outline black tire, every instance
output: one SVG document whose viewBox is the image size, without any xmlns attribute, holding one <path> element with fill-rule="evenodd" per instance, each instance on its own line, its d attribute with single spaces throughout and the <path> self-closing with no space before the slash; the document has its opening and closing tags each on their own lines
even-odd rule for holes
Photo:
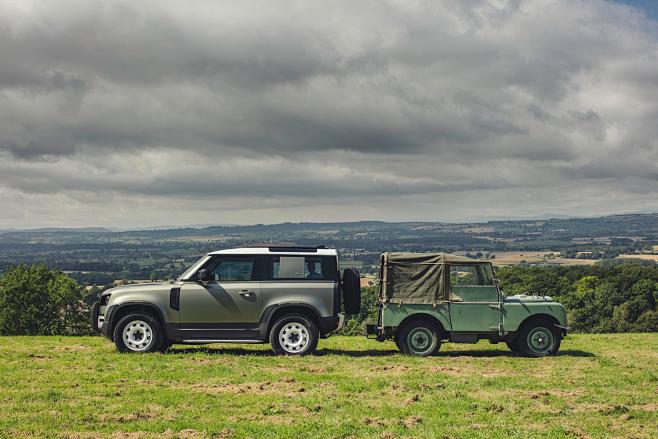
<svg viewBox="0 0 658 439">
<path fill-rule="evenodd" d="M 396 343 L 404 354 L 418 356 L 429 356 L 436 355 L 440 349 L 441 345 L 441 333 L 439 327 L 434 323 L 430 321 L 422 319 L 417 319 L 407 323 L 400 329 L 396 335 Z"/>
<path fill-rule="evenodd" d="M 400 342 L 399 336 L 397 334 L 394 338 L 394 342 L 395 342 L 397 348 L 402 352 L 403 350 L 402 346 Z"/>
<path fill-rule="evenodd" d="M 121 318 L 114 328 L 113 337 L 116 347 L 121 352 L 140 353 L 159 352 L 165 341 L 163 328 L 158 319 L 149 314 L 143 313 L 132 313 Z"/>
<path fill-rule="evenodd" d="M 519 353 L 518 339 L 517 337 L 508 337 L 505 342 L 508 348 L 512 351 L 516 353 Z"/>
<path fill-rule="evenodd" d="M 318 328 L 314 322 L 306 316 L 299 314 L 287 314 L 276 320 L 270 332 L 269 338 L 272 349 L 276 355 L 306 355 L 314 353 L 317 347 L 319 336 L 319 332 Z"/>
<path fill-rule="evenodd" d="M 360 276 L 358 270 L 353 268 L 348 268 L 343 271 L 342 286 L 342 294 L 345 313 L 349 315 L 358 314 L 360 313 L 361 305 L 361 297 Z"/>
<path fill-rule="evenodd" d="M 171 347 L 173 343 L 169 340 L 164 340 L 159 349 L 159 352 L 164 353 Z"/>
<path fill-rule="evenodd" d="M 529 357 L 543 357 L 556 354 L 560 348 L 561 340 L 561 333 L 552 321 L 548 319 L 537 319 L 524 324 L 519 332 L 518 342 L 519 352 L 523 355 Z"/>
</svg>

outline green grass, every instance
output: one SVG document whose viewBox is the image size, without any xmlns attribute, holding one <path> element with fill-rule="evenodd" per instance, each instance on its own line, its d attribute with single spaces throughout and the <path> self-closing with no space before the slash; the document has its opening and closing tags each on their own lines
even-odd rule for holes
<svg viewBox="0 0 658 439">
<path fill-rule="evenodd" d="M 392 342 L 380 343 L 360 337 L 336 337 L 320 341 L 318 356 L 299 358 L 273 356 L 267 346 L 216 345 L 209 347 L 175 347 L 167 354 L 134 355 L 117 353 L 111 343 L 98 337 L 0 337 L 0 436 L 9 437 L 254 437 L 374 437 L 378 438 L 417 437 L 499 437 L 575 437 L 658 437 L 658 334 L 629 334 L 625 335 L 571 335 L 564 341 L 560 356 L 532 360 L 512 355 L 504 345 L 444 345 L 439 356 L 431 358 L 410 358 L 397 353 Z"/>
</svg>

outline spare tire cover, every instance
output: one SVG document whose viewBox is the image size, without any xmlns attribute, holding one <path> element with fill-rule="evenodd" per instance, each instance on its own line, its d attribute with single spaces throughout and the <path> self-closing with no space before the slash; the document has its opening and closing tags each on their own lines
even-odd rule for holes
<svg viewBox="0 0 658 439">
<path fill-rule="evenodd" d="M 360 276 L 358 270 L 354 268 L 348 268 L 343 271 L 342 286 L 342 292 L 344 308 L 346 314 L 357 314 L 360 312 L 361 304 L 361 299 Z"/>
</svg>

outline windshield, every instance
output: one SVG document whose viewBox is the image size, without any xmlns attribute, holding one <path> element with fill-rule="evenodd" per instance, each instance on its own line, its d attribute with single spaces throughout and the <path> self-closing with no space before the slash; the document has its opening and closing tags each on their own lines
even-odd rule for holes
<svg viewBox="0 0 658 439">
<path fill-rule="evenodd" d="M 211 257 L 207 255 L 204 255 L 194 263 L 184 272 L 179 276 L 178 276 L 176 280 L 184 280 L 188 278 L 203 264 Z"/>
</svg>

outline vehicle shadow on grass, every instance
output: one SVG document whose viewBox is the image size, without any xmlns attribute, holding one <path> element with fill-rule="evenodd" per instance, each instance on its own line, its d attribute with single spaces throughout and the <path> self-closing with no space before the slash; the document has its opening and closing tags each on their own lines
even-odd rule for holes
<svg viewBox="0 0 658 439">
<path fill-rule="evenodd" d="M 275 356 L 274 352 L 268 349 L 264 350 L 259 349 L 257 350 L 247 349 L 238 347 L 232 348 L 187 347 L 179 346 L 167 351 L 167 354 L 187 354 L 202 353 L 212 355 L 258 356 L 264 357 Z M 358 358 L 365 357 L 383 357 L 397 355 L 403 355 L 397 350 L 382 350 L 368 349 L 364 350 L 334 349 L 325 349 L 316 350 L 315 356 L 320 356 L 333 355 Z M 438 356 L 453 357 L 472 357 L 476 358 L 491 357 L 521 357 L 520 355 L 507 350 L 498 349 L 494 350 L 457 350 L 443 351 L 439 352 Z M 557 356 L 576 357 L 595 357 L 594 353 L 578 350 L 569 349 L 559 351 Z"/>
<path fill-rule="evenodd" d="M 454 350 L 442 352 L 439 352 L 439 356 L 459 357 L 463 356 L 474 357 L 523 357 L 519 354 L 508 350 L 498 349 L 493 350 L 472 350 L 460 351 Z M 577 357 L 595 357 L 595 354 L 588 352 L 579 350 L 567 349 L 567 350 L 559 350 L 556 356 Z"/>
<path fill-rule="evenodd" d="M 440 351 L 436 357 L 521 357 L 521 355 L 507 350 L 460 350 Z M 396 350 L 366 350 L 360 351 L 332 349 L 319 349 L 316 354 L 320 356 L 325 355 L 339 355 L 353 357 L 366 357 L 371 356 L 376 357 L 397 355 L 402 355 L 400 351 Z M 577 350 L 564 350 L 558 352 L 557 356 L 586 357 L 595 357 L 593 353 Z"/>
</svg>

